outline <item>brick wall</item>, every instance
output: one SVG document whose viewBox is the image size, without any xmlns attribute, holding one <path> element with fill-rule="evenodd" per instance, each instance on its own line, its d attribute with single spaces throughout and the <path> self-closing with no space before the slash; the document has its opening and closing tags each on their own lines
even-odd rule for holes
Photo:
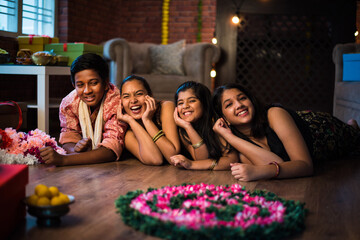
<svg viewBox="0 0 360 240">
<path fill-rule="evenodd" d="M 98 0 L 89 1 L 83 0 L 72 1 L 66 0 L 59 0 L 59 32 L 60 42 L 83 42 L 100 43 L 112 38 L 121 37 L 133 42 L 146 42 L 161 43 L 162 0 L 110 0 L 106 1 Z M 198 6 L 199 0 L 170 0 L 169 27 L 169 43 L 174 42 L 180 39 L 185 39 L 189 42 L 196 42 L 196 38 L 198 30 Z M 202 0 L 202 29 L 201 33 L 202 41 L 210 42 L 215 29 L 216 13 L 216 0 Z"/>
</svg>

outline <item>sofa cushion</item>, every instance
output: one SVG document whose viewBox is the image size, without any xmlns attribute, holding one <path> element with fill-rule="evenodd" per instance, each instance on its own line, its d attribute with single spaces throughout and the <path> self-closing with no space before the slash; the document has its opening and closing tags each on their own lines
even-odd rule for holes
<svg viewBox="0 0 360 240">
<path fill-rule="evenodd" d="M 174 97 L 177 89 L 180 85 L 186 81 L 191 80 L 195 81 L 197 79 L 194 79 L 190 76 L 171 75 L 153 74 L 142 74 L 138 76 L 140 76 L 145 78 L 149 84 L 151 89 L 154 94 L 154 97 L 158 100 L 165 100 L 163 99 L 174 101 Z"/>
<path fill-rule="evenodd" d="M 185 48 L 186 40 L 181 40 L 172 44 L 164 45 L 157 45 L 149 47 L 149 51 L 152 64 L 152 69 L 151 73 L 156 74 L 168 74 L 181 75 L 185 75 L 183 63 L 183 56 Z"/>
<path fill-rule="evenodd" d="M 150 57 L 148 53 L 149 53 L 149 47 L 154 45 L 156 44 L 148 43 L 139 43 L 129 42 L 130 50 L 131 48 L 132 64 L 132 73 L 146 74 L 151 72 L 152 66 Z"/>
</svg>

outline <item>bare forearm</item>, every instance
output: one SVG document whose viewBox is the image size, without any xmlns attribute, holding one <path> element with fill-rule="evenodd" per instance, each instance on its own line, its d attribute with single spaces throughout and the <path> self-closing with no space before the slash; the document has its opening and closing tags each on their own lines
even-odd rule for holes
<svg viewBox="0 0 360 240">
<path fill-rule="evenodd" d="M 252 164 L 257 165 L 265 165 L 270 163 L 271 162 L 275 161 L 279 163 L 283 162 L 283 160 L 278 156 L 272 152 L 263 148 L 257 146 L 251 143 L 232 134 L 224 137 L 227 142 L 232 146 L 239 152 L 245 156 Z"/>
<path fill-rule="evenodd" d="M 132 131 L 138 143 L 138 149 L 136 149 L 138 157 L 145 164 L 154 165 L 158 165 L 163 163 L 163 157 L 161 152 L 153 141 L 152 138 L 146 130 L 138 123 L 134 120 L 130 125 Z"/>
<path fill-rule="evenodd" d="M 76 144 L 77 143 L 64 143 L 66 144 L 62 144 L 64 145 L 62 146 L 68 154 L 74 153 L 75 152 L 74 148 Z"/>
<path fill-rule="evenodd" d="M 166 135 L 164 131 L 164 135 L 156 140 L 156 142 L 154 143 L 161 153 L 169 163 L 171 163 L 170 158 L 170 157 L 179 153 L 180 149 L 175 146 L 174 145 Z M 154 123 L 154 122 L 149 120 L 144 122 L 144 125 L 146 129 L 150 136 L 155 136 L 159 131 L 159 130 Z"/>
<path fill-rule="evenodd" d="M 104 147 L 99 148 L 91 151 L 78 153 L 74 153 L 68 154 L 63 157 L 62 166 L 71 165 L 91 164 L 98 163 L 107 162 L 116 160 L 116 154 L 111 150 Z"/>
<path fill-rule="evenodd" d="M 190 124 L 185 130 L 188 135 L 189 139 L 190 139 L 191 145 L 186 142 L 186 143 L 183 141 L 186 146 L 187 149 L 193 158 L 195 160 L 199 160 L 206 159 L 209 157 L 209 153 L 206 144 L 203 143 L 202 145 L 196 148 L 192 147 L 192 145 L 195 145 L 200 143 L 204 141 L 202 138 L 194 128 Z"/>
</svg>

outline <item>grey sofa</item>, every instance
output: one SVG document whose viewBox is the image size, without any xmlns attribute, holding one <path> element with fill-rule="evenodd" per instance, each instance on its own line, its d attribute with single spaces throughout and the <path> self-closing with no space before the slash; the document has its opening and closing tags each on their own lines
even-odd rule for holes
<svg viewBox="0 0 360 240">
<path fill-rule="evenodd" d="M 142 76 L 148 81 L 155 98 L 161 100 L 173 100 L 177 87 L 184 82 L 190 80 L 196 81 L 202 83 L 211 89 L 212 84 L 210 74 L 212 64 L 217 62 L 220 56 L 220 49 L 215 45 L 208 43 L 200 43 L 186 44 L 183 53 L 183 61 L 184 75 L 164 74 L 155 74 L 151 72 L 153 66 L 149 52 L 149 48 L 152 46 L 159 46 L 158 44 L 148 43 L 141 43 L 129 42 L 122 38 L 115 38 L 104 43 L 103 57 L 109 62 L 110 70 L 110 81 L 119 87 L 122 80 L 131 74 Z"/>
<path fill-rule="evenodd" d="M 333 52 L 333 61 L 335 65 L 335 79 L 334 94 L 333 111 L 333 115 L 337 117 L 342 121 L 347 122 L 351 118 L 357 120 L 360 124 L 360 82 L 343 81 L 343 54 L 350 53 L 360 53 L 360 44 L 352 43 L 347 43 L 345 44 L 338 44 L 334 47 Z"/>
</svg>

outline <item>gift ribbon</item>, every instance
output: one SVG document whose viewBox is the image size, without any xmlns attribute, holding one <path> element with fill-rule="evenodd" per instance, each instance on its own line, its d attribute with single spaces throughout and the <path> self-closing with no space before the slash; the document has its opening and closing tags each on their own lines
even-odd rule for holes
<svg viewBox="0 0 360 240">
<path fill-rule="evenodd" d="M 33 38 L 36 36 L 37 36 L 39 35 L 29 34 L 29 43 L 31 46 L 33 42 Z M 41 35 L 41 37 L 48 38 L 49 45 L 50 44 L 52 43 L 52 38 L 50 36 L 46 35 Z"/>
<path fill-rule="evenodd" d="M 17 102 L 10 100 L 11 101 L 0 102 L 0 106 L 3 105 L 12 106 L 16 107 L 17 110 L 19 115 L 18 126 L 17 124 L 16 130 L 18 130 L 21 126 L 23 121 L 21 108 L 20 107 Z"/>
</svg>

